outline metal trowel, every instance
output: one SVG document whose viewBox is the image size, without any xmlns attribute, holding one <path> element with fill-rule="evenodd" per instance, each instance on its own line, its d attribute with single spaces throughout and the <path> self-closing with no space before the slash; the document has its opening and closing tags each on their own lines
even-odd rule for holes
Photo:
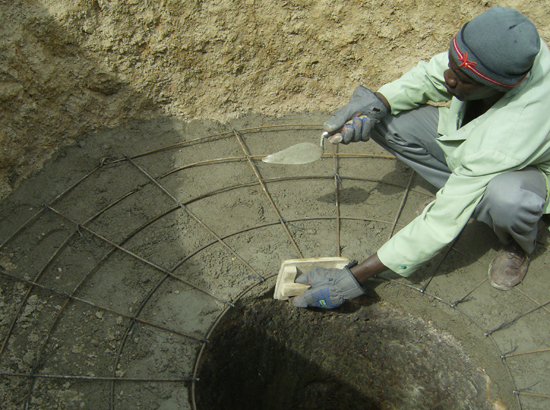
<svg viewBox="0 0 550 410">
<path fill-rule="evenodd" d="M 277 164 L 307 164 L 315 161 L 321 158 L 323 154 L 324 140 L 328 134 L 326 131 L 321 137 L 320 145 L 318 145 L 311 143 L 300 143 L 289 147 L 281 151 L 269 155 L 262 159 L 263 162 Z"/>
</svg>

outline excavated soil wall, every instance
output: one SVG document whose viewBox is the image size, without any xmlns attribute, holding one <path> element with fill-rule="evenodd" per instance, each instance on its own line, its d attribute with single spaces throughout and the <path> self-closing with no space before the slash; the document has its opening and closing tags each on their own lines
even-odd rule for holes
<svg viewBox="0 0 550 410">
<path fill-rule="evenodd" d="M 0 5 L 2 20 L 0 31 L 0 199 L 16 188 L 20 180 L 37 169 L 60 146 L 72 143 L 80 135 L 121 125 L 129 120 L 169 116 L 179 120 L 212 119 L 224 122 L 243 113 L 282 115 L 289 112 L 330 111 L 342 105 L 358 83 L 374 88 L 399 76 L 418 61 L 445 50 L 452 34 L 465 22 L 494 4 L 508 5 L 521 10 L 537 24 L 543 37 L 549 39 L 550 16 L 548 3 L 530 0 L 501 2 L 470 0 L 463 1 L 421 0 L 412 1 L 302 0 L 275 2 L 264 0 L 229 1 L 127 0 L 1 0 Z"/>
</svg>

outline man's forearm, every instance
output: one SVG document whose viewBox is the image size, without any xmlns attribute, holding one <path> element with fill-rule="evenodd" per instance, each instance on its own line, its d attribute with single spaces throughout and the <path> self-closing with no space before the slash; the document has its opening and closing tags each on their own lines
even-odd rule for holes
<svg viewBox="0 0 550 410">
<path fill-rule="evenodd" d="M 352 273 L 359 283 L 361 283 L 365 281 L 369 278 L 388 269 L 380 260 L 377 254 L 374 254 L 361 263 L 355 266 L 350 269 Z"/>
<path fill-rule="evenodd" d="M 389 114 L 391 111 L 391 107 L 388 101 L 385 96 L 378 92 L 375 92 L 375 95 L 383 102 L 387 109 Z"/>
</svg>

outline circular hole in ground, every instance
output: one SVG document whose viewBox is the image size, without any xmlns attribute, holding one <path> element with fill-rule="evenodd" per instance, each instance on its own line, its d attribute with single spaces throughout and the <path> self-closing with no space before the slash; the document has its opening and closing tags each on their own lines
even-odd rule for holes
<svg viewBox="0 0 550 410">
<path fill-rule="evenodd" d="M 259 409 L 268 410 L 291 409 L 362 409 L 493 409 L 488 397 L 488 376 L 464 352 L 459 342 L 451 335 L 437 329 L 430 323 L 402 312 L 383 301 L 368 305 L 350 302 L 344 311 L 320 311 L 297 309 L 287 303 L 265 299 L 257 300 L 233 310 L 218 326 L 201 361 L 197 389 L 197 406 L 200 410 L 221 409 Z"/>
</svg>

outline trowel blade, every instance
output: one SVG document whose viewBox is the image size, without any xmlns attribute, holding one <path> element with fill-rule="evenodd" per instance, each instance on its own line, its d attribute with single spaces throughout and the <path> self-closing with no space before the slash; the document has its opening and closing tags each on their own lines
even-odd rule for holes
<svg viewBox="0 0 550 410">
<path fill-rule="evenodd" d="M 299 143 L 283 150 L 269 155 L 262 160 L 263 162 L 277 164 L 305 164 L 313 162 L 319 159 L 323 154 L 323 148 L 318 145 L 311 143 Z"/>
</svg>

